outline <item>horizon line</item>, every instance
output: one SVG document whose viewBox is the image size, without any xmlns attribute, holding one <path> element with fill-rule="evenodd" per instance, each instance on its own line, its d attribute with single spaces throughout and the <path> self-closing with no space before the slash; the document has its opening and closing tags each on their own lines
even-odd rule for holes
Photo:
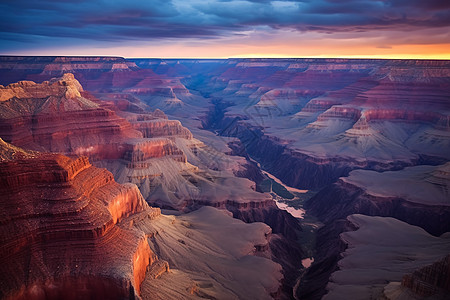
<svg viewBox="0 0 450 300">
<path fill-rule="evenodd" d="M 163 60 L 165 59 L 180 60 L 184 59 L 191 60 L 218 60 L 241 59 L 340 59 L 371 60 L 450 60 L 450 54 L 445 56 L 421 55 L 410 56 L 408 55 L 368 55 L 369 56 L 361 55 L 326 56 L 291 56 L 279 55 L 281 56 L 263 55 L 259 56 L 253 55 L 244 55 L 225 57 L 129 57 L 118 55 L 28 55 L 6 54 L 0 54 L 0 57 L 98 57 L 113 58 L 136 59 L 159 59 Z"/>
</svg>

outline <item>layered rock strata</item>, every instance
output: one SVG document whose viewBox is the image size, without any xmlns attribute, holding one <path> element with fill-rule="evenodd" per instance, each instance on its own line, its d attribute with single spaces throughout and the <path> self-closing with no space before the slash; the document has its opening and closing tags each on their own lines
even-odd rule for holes
<svg viewBox="0 0 450 300">
<path fill-rule="evenodd" d="M 447 255 L 450 243 L 449 235 L 447 234 L 437 237 L 432 236 L 416 226 L 412 226 L 392 218 L 372 217 L 361 215 L 352 215 L 347 218 L 358 228 L 354 231 L 345 232 L 340 235 L 341 239 L 347 246 L 338 263 L 338 270 L 332 273 L 326 288 L 328 292 L 322 299 L 345 299 L 351 294 L 353 299 L 382 298 L 389 282 L 395 283 L 401 281 L 405 284 L 416 287 L 415 292 L 420 292 L 419 272 L 415 273 L 415 281 L 409 276 L 404 276 L 404 274 L 421 268 Z M 428 285 L 422 281 L 422 288 L 423 296 L 430 296 L 437 293 L 440 289 L 445 288 L 445 269 L 439 269 L 432 278 L 443 278 L 438 282 L 432 282 Z M 430 268 L 425 267 L 421 274 L 425 275 Z M 425 286 L 430 287 L 426 294 Z M 437 266 L 445 266 L 445 263 Z"/>
<path fill-rule="evenodd" d="M 260 299 L 270 299 L 278 294 L 282 277 L 280 266 L 270 260 L 269 240 L 271 235 L 271 228 L 261 223 L 247 224 L 213 208 L 205 208 L 181 217 L 161 215 L 160 209 L 149 207 L 134 184 L 120 185 L 114 181 L 112 174 L 105 170 L 93 167 L 86 157 L 68 157 L 60 154 L 42 153 L 24 150 L 6 143 L 0 139 L 0 191 L 3 195 L 0 202 L 2 218 L 0 225 L 0 297 L 7 299 L 98 299 L 190 299 L 195 296 L 222 299 L 252 297 Z"/>
<path fill-rule="evenodd" d="M 350 171 L 350 176 L 341 178 L 338 182 L 322 190 L 306 203 L 307 212 L 317 215 L 324 224 L 318 235 L 317 255 L 314 263 L 301 280 L 296 294 L 300 297 L 317 299 L 325 295 L 325 285 L 330 293 L 327 297 L 340 299 L 349 293 L 358 293 L 356 290 L 350 292 L 350 285 L 362 293 L 361 299 L 367 298 L 369 293 L 375 293 L 380 296 L 382 291 L 392 299 L 402 299 L 407 296 L 412 299 L 416 299 L 405 288 L 399 287 L 402 276 L 411 286 L 414 279 L 404 275 L 430 263 L 448 254 L 448 234 L 450 227 L 448 220 L 450 215 L 449 188 L 450 180 L 447 164 L 438 166 L 416 166 L 397 171 L 379 172 L 364 170 Z M 371 265 L 366 264 L 380 249 L 367 250 L 372 247 L 369 241 L 386 242 L 382 251 L 388 253 L 381 260 Z M 379 274 L 378 280 L 362 274 L 358 280 L 349 275 L 339 275 L 352 273 L 354 268 L 365 268 L 368 274 Z M 431 249 L 442 242 L 433 255 L 423 261 L 425 248 Z M 348 240 L 346 236 L 353 235 L 352 231 L 358 232 L 360 227 L 364 227 L 356 239 Z M 445 276 L 445 271 L 439 270 L 434 276 Z M 375 251 L 364 258 L 361 253 Z M 389 270 L 390 274 L 380 272 L 379 268 Z M 405 268 L 397 268 L 405 259 Z M 441 287 L 435 287 L 436 293 L 441 293 Z M 353 249 L 354 244 L 358 244 L 359 249 Z M 390 262 L 392 258 L 401 262 Z M 405 241 L 400 237 L 409 237 Z M 403 244 L 411 246 L 403 248 Z M 387 267 L 379 267 L 384 263 Z M 373 291 L 368 286 L 373 285 Z M 392 256 L 393 251 L 398 254 Z"/>
<path fill-rule="evenodd" d="M 272 60 L 229 60 L 225 72 L 222 65 L 215 72 L 211 72 L 212 83 L 194 87 L 206 91 L 214 97 L 216 103 L 227 106 L 227 113 L 211 113 L 204 124 L 224 135 L 239 137 L 245 144 L 249 153 L 254 157 L 270 172 L 292 186 L 316 189 L 333 182 L 353 169 L 390 170 L 416 164 L 433 163 L 443 163 L 449 159 L 447 150 L 450 146 L 448 119 L 450 108 L 446 100 L 450 92 L 449 71 L 448 61 L 296 59 Z M 278 148 L 283 149 L 276 158 L 266 155 Z M 295 165 L 294 171 L 286 173 L 287 166 Z"/>
<path fill-rule="evenodd" d="M 434 235 L 440 235 L 450 230 L 450 214 L 449 189 L 450 180 L 449 163 L 441 166 L 422 166 L 410 167 L 400 171 L 393 171 L 381 173 L 363 170 L 352 171 L 349 177 L 343 177 L 336 183 L 318 193 L 305 204 L 310 213 L 318 216 L 324 223 L 329 224 L 335 220 L 345 218 L 349 215 L 356 213 L 375 216 L 393 217 L 413 225 L 419 226 Z"/>
<path fill-rule="evenodd" d="M 83 89 L 79 83 L 72 74 L 68 73 L 62 77 L 38 84 L 28 81 L 23 81 L 0 88 L 1 101 L 0 106 L 0 136 L 7 141 L 19 146 L 31 149 L 70 153 L 71 152 L 77 153 L 81 149 L 88 149 L 92 150 L 100 145 L 114 145 L 127 138 L 137 138 L 143 136 L 137 131 L 132 129 L 131 125 L 125 120 L 117 116 L 113 111 L 101 108 L 98 104 L 82 96 Z"/>
<path fill-rule="evenodd" d="M 401 282 L 401 286 L 411 291 L 416 298 L 423 297 L 439 297 L 443 298 L 450 293 L 450 254 L 442 259 L 432 264 L 419 269 L 410 274 L 404 275 Z M 385 293 L 389 292 L 385 288 Z M 395 297 L 391 297 L 390 299 L 395 299 Z"/>
<path fill-rule="evenodd" d="M 140 286 L 144 278 L 147 266 L 157 259 L 155 254 L 151 251 L 146 238 L 149 234 L 123 224 L 130 215 L 140 214 L 155 220 L 160 214 L 160 210 L 149 207 L 134 184 L 120 185 L 115 182 L 111 173 L 103 169 L 98 169 L 92 166 L 86 157 L 71 158 L 58 154 L 48 154 L 24 151 L 0 140 L 1 165 L 0 170 L 0 180 L 2 221 L 0 225 L 1 296 L 10 299 L 28 299 L 89 298 L 96 297 L 116 299 L 135 298 L 140 294 Z"/>
</svg>

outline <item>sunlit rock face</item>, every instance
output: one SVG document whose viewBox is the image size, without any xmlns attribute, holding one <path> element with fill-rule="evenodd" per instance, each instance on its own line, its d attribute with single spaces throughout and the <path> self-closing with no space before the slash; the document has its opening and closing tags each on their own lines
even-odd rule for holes
<svg viewBox="0 0 450 300">
<path fill-rule="evenodd" d="M 131 184 L 121 185 L 115 182 L 111 173 L 103 169 L 98 169 L 92 166 L 86 157 L 70 158 L 64 155 L 25 151 L 0 140 L 1 167 L 0 172 L 1 207 L 2 221 L 0 232 L 1 248 L 1 296 L 12 299 L 44 299 L 73 298 L 75 293 L 80 297 L 97 297 L 119 299 L 131 297 L 140 293 L 140 286 L 147 268 L 156 258 L 155 254 L 151 251 L 144 232 L 122 226 L 125 219 L 136 214 L 146 215 L 150 219 L 156 218 L 160 213 L 159 209 L 149 208 L 136 186 Z"/>
<path fill-rule="evenodd" d="M 81 148 L 90 148 L 94 149 L 100 145 L 111 144 L 116 144 L 125 138 L 135 138 L 142 137 L 142 134 L 132 128 L 130 124 L 110 110 L 101 108 L 98 104 L 82 96 L 83 90 L 80 84 L 71 73 L 67 73 L 62 76 L 39 84 L 29 81 L 23 81 L 0 88 L 1 99 L 0 104 L 0 135 L 7 141 L 19 146 L 31 149 L 58 152 L 77 152 Z"/>
<path fill-rule="evenodd" d="M 101 93 L 105 101 L 97 99 L 92 93 L 84 91 L 80 84 L 70 72 L 61 77 L 38 83 L 29 81 L 12 84 L 0 89 L 2 100 L 0 104 L 0 135 L 7 141 L 19 146 L 30 149 L 88 156 L 97 167 L 105 167 L 112 172 L 118 182 L 123 183 L 130 182 L 138 185 L 145 199 L 155 205 L 162 207 L 184 210 L 204 205 L 226 208 L 235 211 L 246 208 L 276 207 L 270 196 L 255 192 L 254 184 L 245 179 L 236 178 L 234 174 L 242 170 L 242 159 L 233 159 L 193 138 L 192 133 L 177 120 L 169 120 L 161 110 L 150 111 L 136 96 L 116 93 Z M 116 68 L 110 72 L 120 72 Z"/>
<path fill-rule="evenodd" d="M 92 166 L 86 157 L 68 157 L 63 155 L 24 150 L 0 140 L 0 204 L 2 221 L 0 225 L 0 297 L 7 299 L 157 299 L 165 295 L 165 299 L 187 299 L 196 296 L 224 299 L 251 297 L 257 299 L 269 299 L 279 294 L 282 279 L 281 266 L 269 259 L 271 255 L 269 244 L 272 233 L 271 227 L 261 223 L 248 224 L 232 218 L 229 214 L 211 207 L 178 217 L 161 215 L 160 208 L 150 208 L 134 184 L 117 184 L 109 171 Z"/>
</svg>

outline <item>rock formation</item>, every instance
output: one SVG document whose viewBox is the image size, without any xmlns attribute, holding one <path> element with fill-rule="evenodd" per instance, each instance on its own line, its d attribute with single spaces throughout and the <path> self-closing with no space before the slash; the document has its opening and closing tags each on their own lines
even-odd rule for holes
<svg viewBox="0 0 450 300">
<path fill-rule="evenodd" d="M 260 162 L 263 167 L 293 187 L 316 189 L 333 182 L 353 169 L 389 170 L 415 164 L 445 162 L 448 158 L 449 139 L 448 114 L 450 110 L 447 99 L 450 89 L 448 77 L 450 66 L 447 61 L 314 59 L 249 59 L 245 60 L 229 60 L 226 67 L 218 64 L 217 70 L 210 71 L 210 83 L 192 87 L 201 90 L 216 98 L 214 105 L 224 105 L 227 111 L 219 113 L 210 113 L 203 124 L 227 136 L 235 136 L 245 143 L 248 152 Z M 283 149 L 276 159 L 266 154 L 278 149 Z M 293 164 L 295 171 L 286 172 Z"/>
<path fill-rule="evenodd" d="M 60 154 L 42 153 L 24 150 L 6 143 L 0 139 L 0 191 L 3 195 L 0 202 L 2 218 L 0 225 L 0 297 L 7 299 L 76 299 L 80 298 L 125 299 L 157 299 L 165 295 L 170 298 L 188 298 L 192 295 L 214 297 L 220 299 L 251 296 L 260 299 L 269 299 L 278 293 L 282 277 L 280 266 L 270 260 L 269 240 L 271 233 L 270 227 L 261 223 L 247 224 L 213 208 L 203 209 L 182 217 L 162 216 L 159 208 L 149 207 L 134 184 L 117 184 L 110 172 L 92 166 L 86 157 L 68 157 Z"/>
<path fill-rule="evenodd" d="M 176 208 L 182 208 L 193 204 L 200 205 L 216 205 L 221 202 L 255 202 L 264 201 L 265 196 L 251 190 L 249 183 L 234 177 L 232 173 L 225 176 L 213 171 L 210 175 L 206 165 L 201 173 L 198 167 L 187 162 L 187 153 L 191 156 L 204 156 L 212 151 L 193 138 L 192 133 L 177 120 L 169 120 L 161 111 L 153 112 L 138 109 L 134 112 L 128 110 L 129 105 L 124 106 L 124 112 L 116 107 L 116 96 L 108 102 L 100 101 L 91 94 L 84 91 L 80 84 L 72 74 L 68 73 L 60 77 L 39 84 L 29 81 L 9 85 L 0 89 L 1 93 L 0 112 L 0 135 L 7 141 L 24 148 L 88 156 L 97 166 L 106 167 L 113 173 L 117 181 L 121 183 L 131 182 L 139 186 L 146 199 L 161 206 Z M 243 192 L 239 191 L 237 196 L 226 196 L 231 194 L 227 188 L 231 183 L 243 186 Z M 123 97 L 119 98 L 121 102 L 133 103 Z M 205 165 L 205 159 L 197 160 L 196 163 Z"/>
<path fill-rule="evenodd" d="M 162 60 L 158 59 L 5 57 L 0 60 L 0 82 L 5 85 L 22 80 L 49 81 L 42 83 L 51 94 L 35 94 L 39 87 L 28 81 L 2 88 L 0 137 L 33 150 L 56 151 L 86 155 L 99 167 L 107 167 L 119 183 L 134 182 L 147 200 L 158 206 L 186 212 L 206 205 L 228 210 L 236 217 L 248 222 L 263 221 L 273 228 L 267 244 L 257 246 L 262 256 L 271 257 L 282 264 L 285 279 L 292 286 L 298 273 L 292 271 L 299 266 L 291 256 L 301 257 L 301 250 L 288 248 L 299 235 L 298 223 L 276 207 L 271 195 L 258 192 L 265 178 L 259 168 L 269 172 L 291 187 L 310 189 L 314 197 L 306 201 L 307 215 L 314 214 L 325 225 L 318 230 L 315 263 L 307 270 L 302 270 L 296 296 L 303 298 L 337 297 L 350 293 L 364 297 L 371 293 L 388 297 L 420 294 L 429 284 L 416 272 L 401 283 L 403 276 L 441 259 L 447 253 L 438 247 L 430 259 L 420 260 L 422 253 L 415 245 L 410 252 L 390 241 L 377 253 L 369 252 L 370 236 L 367 226 L 390 231 L 388 236 L 395 237 L 400 232 L 445 246 L 449 229 L 448 168 L 450 141 L 450 108 L 448 100 L 450 93 L 450 65 L 448 61 L 416 60 L 303 59 Z M 197 296 L 216 297 L 219 290 L 229 297 L 240 295 L 227 293 L 202 275 L 196 282 L 188 273 L 196 269 L 185 265 L 179 260 L 184 254 L 167 248 L 167 238 L 184 250 L 188 242 L 178 234 L 165 233 L 165 241 L 154 239 L 150 243 L 164 259 L 190 270 L 165 274 L 165 263 L 153 264 L 149 277 L 160 275 L 170 282 L 182 282 L 183 288 L 164 286 L 161 291 L 177 299 L 187 289 Z M 69 132 L 58 127 L 62 120 L 85 119 L 81 126 L 69 123 Z M 53 80 L 68 71 L 72 72 L 88 92 L 84 91 L 69 75 Z M 363 266 L 368 257 L 380 254 L 371 266 Z M 396 276 L 384 272 L 389 262 L 402 268 L 391 267 Z M 393 249 L 399 253 L 398 257 L 382 256 Z M 275 288 L 262 284 L 270 295 L 276 293 Z M 155 287 L 156 281 L 144 282 L 141 287 Z M 213 213 L 211 208 L 201 208 L 202 214 Z M 413 262 L 405 268 L 402 259 Z M 55 118 L 55 112 L 61 112 L 61 119 Z M 173 228 L 185 229 L 175 222 Z M 170 224 L 170 217 L 160 217 Z M 352 272 L 362 275 L 356 279 Z M 205 266 L 195 270 L 205 271 Z"/>
<path fill-rule="evenodd" d="M 401 283 L 401 287 L 405 288 L 413 293 L 413 297 L 432 297 L 445 299 L 446 295 L 449 295 L 450 291 L 450 254 L 442 259 L 432 264 L 419 269 L 410 274 L 404 275 Z M 392 295 L 389 299 L 396 299 L 397 295 L 393 296 L 391 289 L 386 288 L 384 292 Z M 403 290 L 402 293 L 406 293 Z"/>
<path fill-rule="evenodd" d="M 137 131 L 132 129 L 131 125 L 122 118 L 118 117 L 113 111 L 101 108 L 98 104 L 82 96 L 83 88 L 71 73 L 67 73 L 60 78 L 56 78 L 50 81 L 39 84 L 29 81 L 23 81 L 0 88 L 1 101 L 0 106 L 0 136 L 7 141 L 19 146 L 30 149 L 69 153 L 76 153 L 88 148 L 93 154 L 102 155 L 95 149 L 106 144 L 113 146 L 126 138 L 137 138 L 143 136 Z"/>
<path fill-rule="evenodd" d="M 86 157 L 71 158 L 58 154 L 52 154 L 24 151 L 0 140 L 1 166 L 0 170 L 1 208 L 2 216 L 0 241 L 1 249 L 1 296 L 13 299 L 48 299 L 85 297 L 90 298 L 95 297 L 119 299 L 124 298 L 133 298 L 140 293 L 140 286 L 145 275 L 147 266 L 156 260 L 156 256 L 150 249 L 146 239 L 147 233 L 123 225 L 128 216 L 138 214 L 153 219 L 160 214 L 159 210 L 148 206 L 135 185 L 120 185 L 115 182 L 111 173 L 103 169 L 98 169 L 92 166 Z"/>
<path fill-rule="evenodd" d="M 429 259 L 416 266 L 411 262 L 424 258 L 424 248 L 433 248 L 439 240 L 443 241 L 443 248 L 435 252 L 436 260 L 448 254 L 448 240 L 450 208 L 448 189 L 450 182 L 448 164 L 437 166 L 415 166 L 396 171 L 380 172 L 361 170 L 352 171 L 348 177 L 344 177 L 335 183 L 324 189 L 308 200 L 305 206 L 308 212 L 318 216 L 325 226 L 318 231 L 318 251 L 313 267 L 307 270 L 300 282 L 297 296 L 315 299 L 325 295 L 325 285 L 338 286 L 328 297 L 341 297 L 351 292 L 340 285 L 365 285 L 374 283 L 367 278 L 364 284 L 350 276 L 336 281 L 332 274 L 345 274 L 345 272 L 352 272 L 355 265 L 366 268 L 368 273 L 378 274 L 379 264 L 388 263 L 386 270 L 393 272 L 400 263 L 389 263 L 391 257 L 385 257 L 375 265 L 367 264 L 373 259 L 366 259 L 356 250 L 352 250 L 353 242 L 360 244 L 362 238 L 367 244 L 371 240 L 378 244 L 382 240 L 388 243 L 383 250 L 390 254 L 395 252 L 401 257 L 406 256 L 411 265 L 406 269 L 400 268 L 394 277 L 389 277 L 387 273 L 380 277 L 376 293 L 380 294 L 383 289 L 396 300 L 398 295 L 409 294 L 397 286 L 404 274 L 413 271 L 420 266 L 424 266 L 435 260 Z M 346 232 L 359 232 L 362 223 L 366 229 L 357 239 L 349 242 Z M 374 251 L 369 257 L 373 257 L 378 250 L 369 250 L 364 247 L 374 248 L 367 245 L 358 249 L 364 252 Z M 354 264 L 348 263 L 350 271 L 344 267 L 343 260 L 348 256 L 348 262 L 354 257 Z M 389 226 L 382 232 L 378 236 L 375 229 L 378 226 Z M 399 236 L 408 236 L 409 241 L 402 240 Z M 361 288 L 362 295 L 367 295 L 366 288 Z M 421 236 L 427 236 L 422 247 Z M 392 282 L 387 288 L 381 282 Z M 400 248 L 411 243 L 411 247 Z M 435 276 L 442 276 L 440 270 Z M 358 219 L 368 219 L 361 223 Z M 361 214 L 355 219 L 355 213 Z M 398 235 L 398 237 L 388 237 L 391 235 Z M 415 236 L 414 231 L 421 234 Z M 334 290 L 327 287 L 328 292 Z M 311 283 L 312 278 L 318 279 Z M 397 259 L 396 255 L 391 259 Z"/>
<path fill-rule="evenodd" d="M 338 270 L 332 273 L 326 288 L 328 292 L 322 299 L 345 299 L 350 295 L 355 299 L 381 298 L 388 283 L 401 281 L 405 284 L 412 285 L 414 280 L 409 276 L 403 277 L 404 274 L 427 265 L 440 259 L 448 253 L 450 243 L 449 234 L 436 237 L 430 235 L 420 228 L 412 226 L 392 218 L 372 217 L 361 215 L 352 215 L 347 218 L 357 227 L 356 231 L 343 232 L 340 237 L 347 246 L 338 263 Z M 445 287 L 445 270 L 439 270 L 434 276 L 443 280 L 435 285 L 437 289 Z M 419 282 L 415 283 L 417 293 L 419 290 Z M 416 280 L 421 277 L 415 271 Z M 430 290 L 428 295 L 423 296 L 432 295 Z M 426 274 L 425 269 L 422 274 Z M 423 283 L 423 288 L 427 284 Z"/>
<path fill-rule="evenodd" d="M 450 179 L 448 169 L 450 163 L 440 166 L 418 166 L 406 168 L 404 170 L 379 173 L 374 171 L 360 170 L 352 171 L 349 177 L 343 177 L 336 183 L 324 189 L 307 202 L 306 207 L 310 213 L 318 216 L 325 224 L 330 224 L 335 220 L 345 218 L 349 215 L 356 213 L 361 213 L 367 215 L 392 217 L 422 228 L 434 235 L 440 235 L 450 230 L 450 212 L 449 191 Z"/>
</svg>

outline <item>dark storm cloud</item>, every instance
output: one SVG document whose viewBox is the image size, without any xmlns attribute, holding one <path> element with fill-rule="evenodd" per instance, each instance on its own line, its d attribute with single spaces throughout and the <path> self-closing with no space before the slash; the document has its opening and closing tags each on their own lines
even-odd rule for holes
<svg viewBox="0 0 450 300">
<path fill-rule="evenodd" d="M 63 42 L 68 42 L 71 38 L 81 40 L 91 40 L 120 41 L 124 39 L 144 40 L 194 38 L 207 39 L 226 36 L 235 36 L 259 26 L 275 29 L 290 29 L 302 31 L 316 31 L 329 33 L 338 32 L 361 32 L 373 30 L 384 30 L 409 31 L 416 29 L 445 27 L 450 25 L 450 1 L 442 0 L 395 0 L 391 1 L 355 0 L 313 0 L 297 1 L 217 0 L 213 1 L 159 0 L 146 1 L 140 0 L 118 0 L 114 1 L 102 0 L 43 0 L 39 1 L 19 0 L 5 0 L 0 3 L 0 37 L 2 45 L 8 41 L 38 42 L 42 38 L 65 38 Z"/>
</svg>

